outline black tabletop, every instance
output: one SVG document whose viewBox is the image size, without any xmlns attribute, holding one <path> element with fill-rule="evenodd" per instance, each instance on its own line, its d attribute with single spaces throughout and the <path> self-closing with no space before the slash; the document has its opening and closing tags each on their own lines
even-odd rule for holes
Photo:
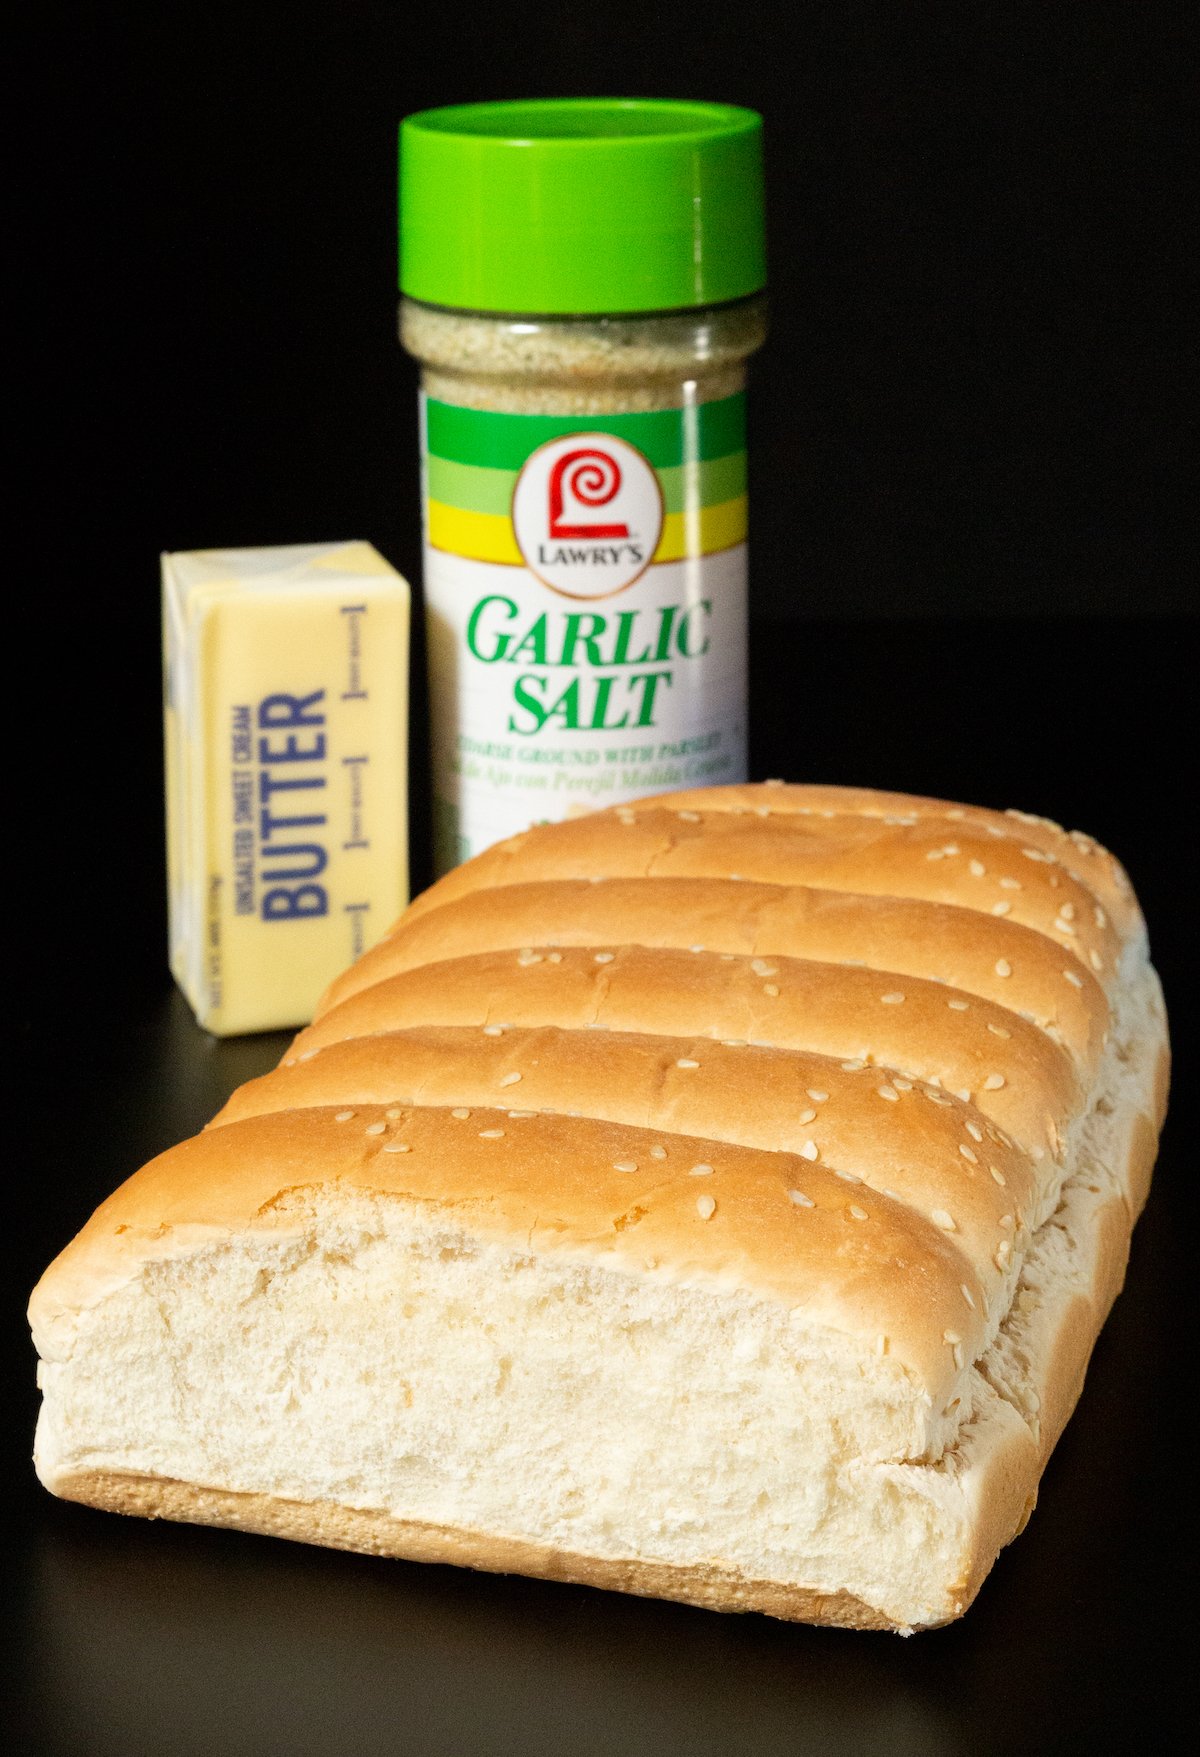
<svg viewBox="0 0 1200 1757">
<path fill-rule="evenodd" d="M 14 1262 L 5 1279 L 4 1345 L 10 1385 L 4 1500 L 15 1517 L 3 1597 L 13 1626 L 19 1751 L 99 1757 L 367 1753 L 700 1757 L 727 1753 L 876 1752 L 954 1757 L 961 1753 L 1125 1749 L 1162 1729 L 1187 1673 L 1181 1653 L 1193 1601 L 1181 1554 L 1187 1529 L 1188 1463 L 1179 1410 L 1195 1278 L 1188 1179 L 1190 950 L 1194 929 L 1188 632 L 1181 623 L 1047 620 L 759 625 L 753 635 L 753 773 L 895 787 L 1042 812 L 1096 834 L 1125 859 L 1143 901 L 1174 1021 L 1177 1085 L 1152 1198 L 1135 1236 L 1128 1284 L 1097 1347 L 1081 1404 L 1047 1470 L 1036 1515 L 959 1625 L 907 1639 L 794 1626 L 540 1582 L 352 1556 L 227 1532 L 124 1520 L 52 1500 L 27 1464 L 38 1399 L 22 1307 L 32 1282 L 110 1188 L 150 1155 L 202 1125 L 238 1081 L 268 1069 L 283 1050 L 280 1035 L 216 1042 L 198 1029 L 164 971 L 160 809 L 152 690 L 111 706 L 121 760 L 89 761 L 89 740 L 58 739 L 73 761 L 69 810 L 57 793 L 19 848 L 25 884 L 11 921 L 17 1079 L 5 1176 Z"/>
</svg>

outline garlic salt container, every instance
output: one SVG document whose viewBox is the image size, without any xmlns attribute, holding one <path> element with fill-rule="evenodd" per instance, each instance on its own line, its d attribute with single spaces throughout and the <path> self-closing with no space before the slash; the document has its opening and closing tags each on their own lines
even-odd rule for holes
<svg viewBox="0 0 1200 1757">
<path fill-rule="evenodd" d="M 436 862 L 439 872 L 528 825 L 668 789 L 746 779 L 746 361 L 765 335 L 761 118 L 746 109 L 703 103 L 576 100 L 463 105 L 421 113 L 402 124 L 400 155 L 401 337 L 421 364 L 425 594 L 432 716 Z"/>
</svg>

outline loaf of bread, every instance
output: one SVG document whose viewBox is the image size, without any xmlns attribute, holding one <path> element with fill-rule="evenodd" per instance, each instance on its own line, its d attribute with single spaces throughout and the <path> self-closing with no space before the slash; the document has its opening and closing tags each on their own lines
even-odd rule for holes
<svg viewBox="0 0 1200 1757">
<path fill-rule="evenodd" d="M 1089 838 L 1033 817 L 869 791 L 771 784 L 672 795 L 530 830 L 455 870 L 415 902 L 387 937 L 340 978 L 276 1071 L 241 1088 L 206 1131 L 152 1161 L 108 1199 L 40 1281 L 30 1304 L 44 1397 L 35 1455 L 53 1493 L 117 1511 L 226 1525 L 400 1557 L 456 1562 L 797 1619 L 908 1631 L 958 1617 L 1031 1510 L 1042 1468 L 1077 1398 L 1092 1345 L 1121 1281 L 1166 1102 L 1165 1016 L 1137 904 L 1119 863 Z"/>
</svg>

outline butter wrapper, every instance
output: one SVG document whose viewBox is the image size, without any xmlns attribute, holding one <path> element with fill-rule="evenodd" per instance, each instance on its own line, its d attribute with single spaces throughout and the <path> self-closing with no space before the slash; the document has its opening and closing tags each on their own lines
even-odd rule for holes
<svg viewBox="0 0 1200 1757">
<path fill-rule="evenodd" d="M 408 898 L 407 773 L 410 592 L 404 580 L 367 542 L 163 554 L 164 715 L 170 964 L 201 1025 L 220 1036 L 307 1023 L 327 983 L 392 925 Z"/>
</svg>

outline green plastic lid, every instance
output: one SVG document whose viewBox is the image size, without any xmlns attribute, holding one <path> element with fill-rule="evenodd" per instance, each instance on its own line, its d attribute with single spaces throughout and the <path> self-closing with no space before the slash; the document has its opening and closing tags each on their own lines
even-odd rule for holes
<svg viewBox="0 0 1200 1757">
<path fill-rule="evenodd" d="M 457 309 L 549 315 L 645 312 L 718 304 L 753 293 L 765 285 L 761 116 L 746 108 L 698 102 L 576 99 L 460 105 L 426 111 L 405 119 L 400 130 L 400 285 L 405 294 L 420 301 Z"/>
</svg>

